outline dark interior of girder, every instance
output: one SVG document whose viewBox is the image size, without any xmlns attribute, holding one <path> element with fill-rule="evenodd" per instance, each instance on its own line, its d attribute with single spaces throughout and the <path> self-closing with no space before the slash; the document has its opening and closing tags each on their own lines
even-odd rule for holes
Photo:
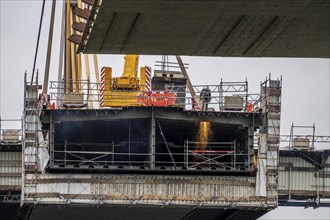
<svg viewBox="0 0 330 220">
<path fill-rule="evenodd" d="M 78 168 L 85 167 L 102 168 L 106 167 L 115 168 L 148 168 L 150 161 L 150 127 L 151 119 L 129 119 L 96 121 L 74 121 L 55 123 L 54 136 L 54 165 L 58 167 L 74 167 Z M 190 168 L 194 169 L 231 170 L 233 160 L 236 163 L 235 168 L 238 170 L 245 170 L 246 168 L 248 129 L 239 125 L 215 123 L 210 123 L 210 130 L 207 146 L 201 147 L 197 144 L 198 140 L 200 121 L 184 121 L 160 119 L 155 122 L 155 169 L 173 169 L 174 166 L 178 169 L 187 169 L 190 164 L 197 163 Z"/>
</svg>

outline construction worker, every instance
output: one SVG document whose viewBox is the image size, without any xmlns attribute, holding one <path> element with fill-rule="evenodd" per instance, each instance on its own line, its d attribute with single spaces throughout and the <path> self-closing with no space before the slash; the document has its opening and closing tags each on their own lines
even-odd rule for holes
<svg viewBox="0 0 330 220">
<path fill-rule="evenodd" d="M 208 109 L 208 104 L 210 103 L 211 99 L 211 92 L 208 86 L 205 86 L 202 90 L 200 94 L 200 98 L 202 102 L 202 111 L 207 111 Z"/>
</svg>

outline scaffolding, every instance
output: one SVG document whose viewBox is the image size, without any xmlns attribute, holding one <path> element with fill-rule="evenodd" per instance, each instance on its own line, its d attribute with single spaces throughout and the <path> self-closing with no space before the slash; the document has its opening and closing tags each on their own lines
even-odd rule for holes
<svg viewBox="0 0 330 220">
<path fill-rule="evenodd" d="M 270 75 L 265 81 L 261 83 L 261 109 L 265 114 L 264 124 L 260 130 L 259 137 L 258 157 L 257 155 L 258 163 L 257 165 L 258 169 L 256 187 L 256 195 L 262 197 L 266 197 L 268 201 L 274 200 L 278 201 L 278 189 L 279 155 L 279 147 L 280 127 L 281 105 L 281 101 L 282 79 L 272 80 Z"/>
<path fill-rule="evenodd" d="M 315 150 L 315 124 L 314 124 L 311 126 L 298 126 L 293 124 L 295 123 L 292 123 L 290 131 L 290 136 L 289 147 L 288 145 L 289 150 Z M 298 129 L 302 129 L 308 132 L 309 134 L 310 130 L 312 134 L 310 135 L 295 134 L 295 130 L 297 130 Z"/>
<path fill-rule="evenodd" d="M 40 156 L 41 150 L 48 146 L 41 148 L 44 143 L 44 137 L 41 122 L 39 117 L 40 113 L 43 108 L 43 104 L 39 95 L 39 91 L 42 87 L 38 83 L 38 73 L 36 76 L 36 80 L 32 82 L 27 82 L 27 74 L 25 74 L 24 87 L 24 101 L 23 124 L 23 131 L 22 164 L 22 185 L 21 204 L 25 203 L 30 193 L 32 194 L 36 193 L 37 188 L 37 184 L 38 172 L 40 172 L 41 161 Z M 26 176 L 31 174 L 33 178 L 26 182 Z"/>
<path fill-rule="evenodd" d="M 246 170 L 247 168 L 247 153 L 245 153 L 238 151 L 235 141 L 231 142 L 209 142 L 205 149 L 199 149 L 198 147 L 199 143 L 197 142 L 186 140 L 182 146 L 173 146 L 173 144 L 169 147 L 167 142 L 163 142 L 161 143 L 167 145 L 167 152 L 155 152 L 155 169 L 165 169 L 176 170 L 180 169 L 191 170 L 221 170 L 225 171 Z M 54 153 L 56 156 L 54 160 L 55 167 L 64 168 L 89 168 L 116 169 L 120 168 L 133 169 L 149 169 L 149 152 L 131 152 L 130 145 L 137 144 L 136 142 L 130 143 L 128 140 L 127 145 L 129 149 L 125 152 L 118 152 L 122 145 L 113 143 L 95 143 L 73 142 L 66 142 L 64 143 L 56 143 L 59 145 L 64 145 L 64 150 L 55 150 Z M 103 147 L 105 151 L 95 151 L 94 147 Z M 83 150 L 69 150 L 76 146 L 78 146 Z"/>
<path fill-rule="evenodd" d="M 91 109 L 89 105 L 79 106 L 65 106 L 65 93 L 63 89 L 67 82 L 51 82 L 50 102 L 60 100 L 61 105 L 56 108 L 44 108 L 40 103 L 37 92 L 38 87 L 26 87 L 26 100 L 34 101 L 25 106 L 25 112 L 23 132 L 26 136 L 34 130 L 35 136 L 30 135 L 34 144 L 30 146 L 31 150 L 26 149 L 29 142 L 28 137 L 25 141 L 24 148 L 25 156 L 24 161 L 22 202 L 43 201 L 39 194 L 43 190 L 35 187 L 40 184 L 48 187 L 44 195 L 49 199 L 50 194 L 58 191 L 56 187 L 63 182 L 57 183 L 52 185 L 51 181 L 62 181 L 63 177 L 58 176 L 58 172 L 71 173 L 70 181 L 81 178 L 93 185 L 98 184 L 87 178 L 97 179 L 111 173 L 123 180 L 129 175 L 137 175 L 142 178 L 148 173 L 162 179 L 164 174 L 169 175 L 189 176 L 193 182 L 198 181 L 193 176 L 202 174 L 227 176 L 244 177 L 253 184 L 245 187 L 249 196 L 256 196 L 257 206 L 274 205 L 277 201 L 277 197 L 278 148 L 276 148 L 279 135 L 280 95 L 281 86 L 278 80 L 269 80 L 262 85 L 260 94 L 248 94 L 247 81 L 238 83 L 222 82 L 218 85 L 209 85 L 211 92 L 210 110 L 204 111 L 193 108 L 193 102 L 187 86 L 172 86 L 171 91 L 175 93 L 184 92 L 185 99 L 173 106 L 163 106 L 169 108 L 159 108 L 159 106 L 138 106 L 133 108 L 127 107 L 119 109 L 104 108 L 100 109 Z M 254 140 L 257 128 L 266 135 L 265 150 L 264 155 L 259 155 L 258 160 L 266 159 L 266 195 L 257 195 L 255 187 L 264 183 L 258 183 L 256 176 L 260 172 L 255 163 Z M 98 91 L 99 85 L 84 81 L 80 81 L 81 93 L 72 95 L 78 95 L 83 104 L 91 100 L 98 103 Z M 196 139 L 199 122 L 209 122 L 214 132 L 214 137 L 203 144 Z M 45 143 L 49 152 L 49 163 L 46 169 L 46 174 L 41 174 L 44 170 L 40 168 L 40 152 Z M 82 193 L 74 193 L 82 198 L 89 195 L 91 187 L 83 183 L 79 189 Z M 197 92 L 201 92 L 205 85 L 192 87 Z M 59 196 L 53 201 L 68 202 L 68 199 L 63 199 Z M 29 112 L 36 116 L 33 120 L 28 118 Z M 40 126 L 41 120 L 47 131 L 42 131 Z M 209 195 L 201 187 L 202 194 Z M 112 199 L 107 199 L 111 203 L 116 201 Z M 98 193 L 103 196 L 104 190 Z M 120 204 L 126 203 L 125 198 Z M 252 104 L 252 111 L 248 106 Z M 63 195 L 68 192 L 59 192 Z M 87 177 L 92 172 L 92 177 Z M 157 202 L 151 199 L 151 203 Z M 78 83 L 73 81 L 69 83 Z"/>
</svg>

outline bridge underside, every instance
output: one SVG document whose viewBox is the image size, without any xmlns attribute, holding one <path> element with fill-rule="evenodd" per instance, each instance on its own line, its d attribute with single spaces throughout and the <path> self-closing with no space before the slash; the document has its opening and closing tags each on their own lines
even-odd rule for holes
<svg viewBox="0 0 330 220">
<path fill-rule="evenodd" d="M 27 218 L 31 220 L 44 220 L 46 215 L 48 220 L 57 219 L 87 219 L 85 220 L 94 219 L 119 219 L 140 220 L 156 219 L 160 220 L 175 219 L 186 219 L 188 220 L 203 219 L 209 220 L 214 219 L 228 219 L 232 220 L 245 219 L 256 219 L 268 212 L 268 210 L 238 209 L 209 208 L 187 207 L 173 207 L 135 206 L 131 207 L 125 206 L 105 206 L 77 205 L 57 206 L 51 205 L 28 207 L 30 206 L 24 206 L 20 208 L 18 204 L 8 204 L 0 203 L 1 210 L 5 210 L 2 214 L 3 219 L 22 219 Z"/>
<path fill-rule="evenodd" d="M 227 1 L 223 0 L 216 1 L 210 0 L 189 0 L 183 1 L 179 0 L 165 1 L 159 0 L 139 1 L 129 0 L 123 1 L 117 0 L 109 1 L 96 1 L 90 17 L 87 23 L 87 27 L 82 37 L 82 42 L 79 46 L 78 52 L 98 54 L 137 54 L 158 55 L 162 54 L 173 55 L 213 56 L 236 57 L 307 57 L 330 58 L 330 52 L 330 26 L 329 11 L 330 5 L 329 1 L 308 1 L 304 0 L 286 1 L 263 1 L 259 0 L 246 2 L 242 0 Z M 101 2 L 99 9 L 97 2 Z"/>
</svg>

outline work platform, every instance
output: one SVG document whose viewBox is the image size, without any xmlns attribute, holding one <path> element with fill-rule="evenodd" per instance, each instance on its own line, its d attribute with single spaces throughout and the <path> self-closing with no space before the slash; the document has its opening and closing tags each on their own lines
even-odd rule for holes
<svg viewBox="0 0 330 220">
<path fill-rule="evenodd" d="M 54 109 L 52 104 L 43 104 L 38 97 L 38 86 L 26 84 L 25 103 L 23 125 L 24 129 L 22 190 L 21 199 L 22 204 L 42 204 L 77 205 L 86 204 L 100 206 L 148 207 L 149 208 L 170 207 L 168 215 L 172 215 L 176 210 L 191 208 L 185 215 L 197 208 L 212 215 L 221 215 L 222 210 L 227 210 L 224 215 L 238 214 L 253 209 L 257 215 L 277 206 L 277 176 L 281 88 L 281 80 L 266 79 L 261 85 L 259 95 L 248 94 L 247 82 L 227 84 L 221 81 L 220 85 L 209 86 L 211 100 L 208 104 L 198 101 L 195 96 L 179 95 L 180 91 L 187 94 L 187 86 L 181 89 L 171 86 L 171 93 L 177 95 L 175 101 L 168 105 L 158 99 L 164 99 L 159 91 L 151 91 L 158 95 L 155 101 L 151 95 L 150 102 L 138 102 L 139 94 L 133 98 L 135 106 L 90 108 L 94 105 L 65 105 L 66 99 L 60 92 L 50 93 L 49 103 L 53 95 L 64 100 Z M 83 104 L 92 99 L 92 93 L 71 93 L 79 97 Z M 256 153 L 255 146 L 263 149 Z M 254 141 L 260 139 L 259 144 Z M 53 89 L 64 88 L 60 86 Z"/>
<path fill-rule="evenodd" d="M 233 57 L 307 57 L 330 58 L 330 27 L 329 12 L 330 4 L 329 0 L 315 1 L 296 0 L 292 1 L 263 1 L 259 0 L 246 2 L 242 0 L 227 1 L 223 0 L 215 1 L 211 0 L 165 1 L 160 0 L 138 1 L 130 0 L 126 1 L 116 0 L 109 1 L 95 0 L 88 19 L 79 47 L 78 52 L 97 54 L 134 54 L 157 55 L 161 54 L 174 55 L 212 56 Z"/>
</svg>

